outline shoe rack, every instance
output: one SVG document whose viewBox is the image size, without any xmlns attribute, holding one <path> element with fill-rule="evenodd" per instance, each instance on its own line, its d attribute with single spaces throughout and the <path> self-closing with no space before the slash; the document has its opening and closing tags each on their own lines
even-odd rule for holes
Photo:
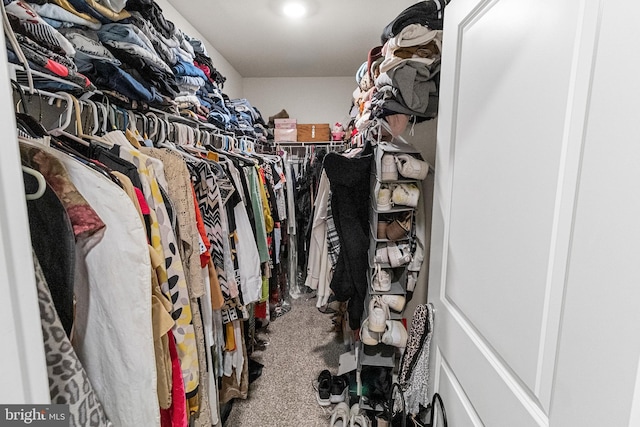
<svg viewBox="0 0 640 427">
<path fill-rule="evenodd" d="M 388 142 L 381 141 L 377 144 L 373 160 L 371 181 L 370 216 L 370 243 L 368 253 L 369 267 L 367 277 L 367 294 L 363 316 L 363 321 L 369 317 L 369 306 L 372 299 L 379 295 L 403 295 L 406 299 L 406 294 L 409 262 L 392 266 L 389 261 L 383 262 L 376 258 L 377 253 L 390 245 L 402 245 L 409 248 L 409 253 L 413 253 L 415 242 L 415 212 L 423 205 L 422 200 L 418 200 L 417 206 L 410 206 L 398 204 L 392 204 L 381 209 L 378 203 L 378 193 L 381 188 L 391 188 L 403 184 L 412 184 L 418 186 L 422 198 L 422 188 L 421 181 L 404 177 L 399 173 L 396 179 L 383 178 L 383 156 L 390 155 L 408 154 L 418 159 L 422 159 L 419 151 L 409 144 Z M 371 366 L 382 367 L 390 369 L 395 380 L 401 354 L 399 348 L 380 342 L 376 345 L 366 345 L 360 340 L 356 351 L 357 363 L 356 379 L 357 383 L 357 395 L 367 398 L 363 389 L 360 374 L 364 366 Z M 392 240 L 388 239 L 385 233 L 384 227 L 377 227 L 380 222 L 388 222 L 399 217 L 406 218 L 407 215 L 411 221 L 410 226 L 405 235 L 400 238 Z M 391 279 L 391 285 L 390 290 L 383 292 L 374 290 L 372 286 L 377 266 L 390 273 Z M 380 405 L 374 408 L 364 399 L 360 399 L 360 405 L 362 409 L 373 411 L 383 411 Z M 400 312 L 389 310 L 389 319 L 393 321 L 402 321 L 404 309 Z"/>
</svg>

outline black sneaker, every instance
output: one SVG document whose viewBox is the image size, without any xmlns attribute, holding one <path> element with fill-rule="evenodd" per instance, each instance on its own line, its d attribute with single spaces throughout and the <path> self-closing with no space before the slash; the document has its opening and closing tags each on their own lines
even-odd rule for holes
<svg viewBox="0 0 640 427">
<path fill-rule="evenodd" d="M 332 378 L 330 398 L 330 403 L 338 403 L 343 402 L 346 400 L 348 393 L 348 381 L 345 376 L 333 376 Z"/>
<path fill-rule="evenodd" d="M 318 377 L 317 392 L 317 399 L 318 403 L 322 406 L 330 406 L 331 404 L 332 374 L 327 370 L 323 370 Z"/>
</svg>

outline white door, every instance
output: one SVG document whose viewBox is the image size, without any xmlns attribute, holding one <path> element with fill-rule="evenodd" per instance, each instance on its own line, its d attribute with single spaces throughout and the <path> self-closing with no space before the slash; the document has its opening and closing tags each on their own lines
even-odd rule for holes
<svg viewBox="0 0 640 427">
<path fill-rule="evenodd" d="M 640 4 L 621 0 L 453 0 L 446 10 L 434 202 L 429 299 L 435 306 L 435 331 L 432 352 L 432 386 L 443 395 L 451 427 L 480 426 L 530 427 L 640 426 L 639 364 L 640 342 L 640 88 Z"/>
</svg>

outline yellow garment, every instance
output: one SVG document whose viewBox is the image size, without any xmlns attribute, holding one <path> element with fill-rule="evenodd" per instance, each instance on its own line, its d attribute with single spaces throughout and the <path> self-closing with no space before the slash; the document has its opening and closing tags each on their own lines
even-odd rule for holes
<svg viewBox="0 0 640 427">
<path fill-rule="evenodd" d="M 212 260 L 210 258 L 208 265 L 208 274 L 210 281 L 211 303 L 213 310 L 219 310 L 223 307 L 224 303 L 224 299 L 219 282 L 215 267 Z"/>
<path fill-rule="evenodd" d="M 274 221 L 271 215 L 267 194 L 265 190 L 265 184 L 263 176 L 260 172 L 259 166 L 256 166 L 260 184 L 259 187 L 263 210 L 263 215 L 265 219 L 265 228 L 267 233 L 272 232 L 274 227 Z"/>
<path fill-rule="evenodd" d="M 120 21 L 127 18 L 131 17 L 131 15 L 128 11 L 124 10 L 118 13 L 117 13 L 103 5 L 99 3 L 95 0 L 85 0 L 85 3 L 97 12 L 106 18 L 112 21 Z"/>
<path fill-rule="evenodd" d="M 262 285 L 261 292 L 262 290 L 260 302 L 266 302 L 269 298 L 269 280 L 266 276 L 262 276 Z"/>
<path fill-rule="evenodd" d="M 170 408 L 172 401 L 172 365 L 169 351 L 168 332 L 174 325 L 174 321 L 170 313 L 171 309 L 171 304 L 164 295 L 161 290 L 157 279 L 156 272 L 163 264 L 163 258 L 149 245 L 152 267 L 152 316 L 157 375 L 157 389 L 159 405 L 162 409 L 166 409 Z"/>
<path fill-rule="evenodd" d="M 95 24 L 100 24 L 100 21 L 93 17 L 85 13 L 77 11 L 73 5 L 67 0 L 52 0 L 51 2 L 56 4 L 67 11 L 81 18 L 91 22 Z"/>
<path fill-rule="evenodd" d="M 233 322 L 230 322 L 225 324 L 225 337 L 226 335 L 225 351 L 235 351 L 236 349 L 236 345 L 234 331 L 234 327 Z"/>
</svg>

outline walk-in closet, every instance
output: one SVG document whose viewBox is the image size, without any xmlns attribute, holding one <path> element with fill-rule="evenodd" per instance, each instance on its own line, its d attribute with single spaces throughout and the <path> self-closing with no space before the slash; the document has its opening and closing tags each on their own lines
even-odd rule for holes
<svg viewBox="0 0 640 427">
<path fill-rule="evenodd" d="M 504 427 L 640 426 L 640 313 L 640 251 L 639 144 L 640 6 L 619 0 L 392 0 L 248 0 L 240 2 L 200 0 L 3 0 L 0 52 L 0 118 L 4 135 L 0 169 L 0 290 L 7 300 L 1 313 L 0 426 L 191 427 Z"/>
</svg>

